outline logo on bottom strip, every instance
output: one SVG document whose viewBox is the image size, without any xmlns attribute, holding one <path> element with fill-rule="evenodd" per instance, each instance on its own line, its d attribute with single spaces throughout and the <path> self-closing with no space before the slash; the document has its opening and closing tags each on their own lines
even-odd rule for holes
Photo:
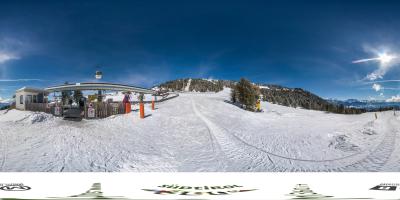
<svg viewBox="0 0 400 200">
<path fill-rule="evenodd" d="M 142 189 L 145 191 L 153 192 L 154 194 L 165 195 L 182 195 L 191 196 L 212 195 L 228 195 L 236 193 L 237 193 L 254 191 L 258 189 L 246 189 L 242 186 L 236 185 L 212 186 L 182 186 L 175 184 L 171 184 L 173 185 L 162 185 L 157 187 L 159 188 L 155 189 Z"/>
<path fill-rule="evenodd" d="M 26 191 L 31 189 L 32 188 L 21 183 L 0 183 L 0 190 L 7 191 Z"/>
</svg>

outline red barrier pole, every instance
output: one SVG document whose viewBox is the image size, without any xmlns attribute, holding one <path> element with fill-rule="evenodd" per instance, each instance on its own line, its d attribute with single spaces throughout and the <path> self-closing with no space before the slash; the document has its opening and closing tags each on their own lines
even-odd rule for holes
<svg viewBox="0 0 400 200">
<path fill-rule="evenodd" d="M 143 120 L 144 116 L 144 103 L 140 103 L 140 118 L 142 118 Z"/>
<path fill-rule="evenodd" d="M 152 110 L 155 110 L 155 103 L 153 99 L 152 102 Z"/>
<path fill-rule="evenodd" d="M 128 103 L 125 103 L 125 113 L 130 113 L 131 111 L 131 105 L 128 101 Z"/>
</svg>

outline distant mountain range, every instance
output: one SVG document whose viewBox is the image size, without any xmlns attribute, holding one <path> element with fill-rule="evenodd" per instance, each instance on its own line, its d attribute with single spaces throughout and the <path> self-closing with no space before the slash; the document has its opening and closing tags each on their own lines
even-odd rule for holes
<svg viewBox="0 0 400 200">
<path fill-rule="evenodd" d="M 1 99 L 0 97 L 0 110 L 4 109 L 10 106 L 13 100 L 11 99 Z"/>
<path fill-rule="evenodd" d="M 10 104 L 8 103 L 0 103 L 0 110 L 7 108 Z"/>
<path fill-rule="evenodd" d="M 391 109 L 395 108 L 396 109 L 400 109 L 400 102 L 391 102 L 375 100 L 359 100 L 355 99 L 341 100 L 328 99 L 327 101 L 337 105 L 341 104 L 347 107 L 356 108 L 360 108 L 365 109 L 368 111 L 375 111 L 381 109 L 388 110 L 386 109 Z"/>
</svg>

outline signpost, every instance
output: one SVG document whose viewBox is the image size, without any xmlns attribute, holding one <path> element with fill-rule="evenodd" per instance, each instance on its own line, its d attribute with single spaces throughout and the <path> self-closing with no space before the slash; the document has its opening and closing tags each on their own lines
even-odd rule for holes
<svg viewBox="0 0 400 200">
<path fill-rule="evenodd" d="M 87 114 L 88 118 L 95 118 L 95 109 L 93 108 L 93 104 L 91 103 L 89 104 L 88 113 Z"/>
<path fill-rule="evenodd" d="M 61 115 L 61 108 L 59 106 L 55 106 L 57 107 L 54 107 L 54 115 L 59 116 Z"/>
</svg>

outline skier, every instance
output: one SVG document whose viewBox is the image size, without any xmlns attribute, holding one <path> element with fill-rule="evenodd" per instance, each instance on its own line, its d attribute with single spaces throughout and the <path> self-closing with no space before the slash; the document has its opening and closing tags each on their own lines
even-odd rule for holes
<svg viewBox="0 0 400 200">
<path fill-rule="evenodd" d="M 259 98 L 256 102 L 256 110 L 257 112 L 261 112 L 261 103 Z"/>
</svg>

